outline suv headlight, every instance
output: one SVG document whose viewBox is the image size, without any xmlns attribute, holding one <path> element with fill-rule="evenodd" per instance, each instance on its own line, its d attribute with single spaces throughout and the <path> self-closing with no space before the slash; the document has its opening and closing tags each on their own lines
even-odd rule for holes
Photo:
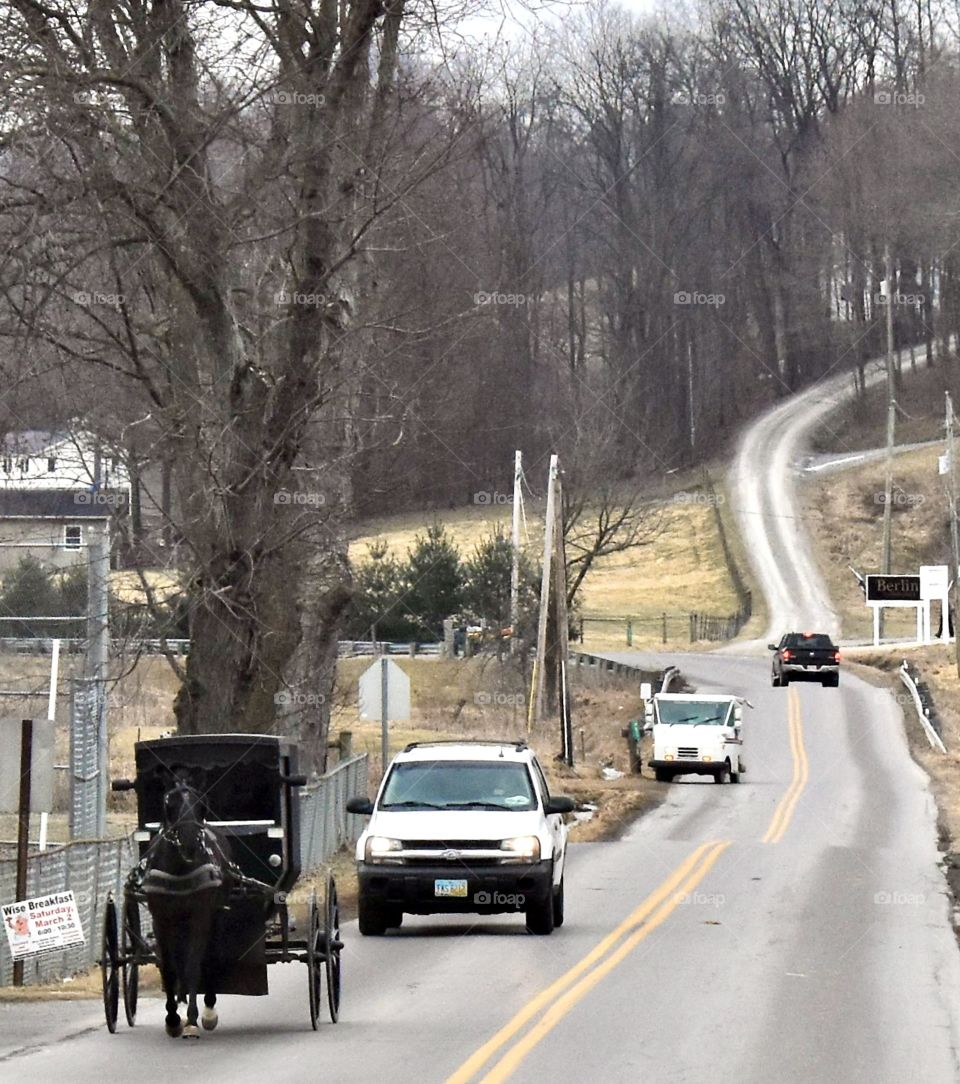
<svg viewBox="0 0 960 1084">
<path fill-rule="evenodd" d="M 367 838 L 365 849 L 365 860 L 372 864 L 402 864 L 403 860 L 394 853 L 402 850 L 402 844 L 400 840 L 382 836 L 372 835 Z"/>
<path fill-rule="evenodd" d="M 521 836 L 502 841 L 500 849 L 506 853 L 500 863 L 539 862 L 541 854 L 540 842 L 537 836 Z"/>
</svg>

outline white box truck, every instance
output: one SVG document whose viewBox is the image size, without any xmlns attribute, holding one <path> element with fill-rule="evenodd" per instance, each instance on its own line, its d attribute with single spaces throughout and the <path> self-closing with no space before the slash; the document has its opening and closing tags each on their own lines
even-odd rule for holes
<svg viewBox="0 0 960 1084">
<path fill-rule="evenodd" d="M 741 727 L 744 699 L 733 695 L 710 693 L 658 693 L 646 702 L 645 730 L 652 731 L 654 747 L 650 762 L 658 781 L 668 782 L 680 774 L 712 775 L 716 783 L 739 782 L 743 772 Z"/>
</svg>

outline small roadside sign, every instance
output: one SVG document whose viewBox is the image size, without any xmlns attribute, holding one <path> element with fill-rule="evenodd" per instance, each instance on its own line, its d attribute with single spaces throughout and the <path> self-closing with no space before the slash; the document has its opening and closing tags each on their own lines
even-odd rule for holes
<svg viewBox="0 0 960 1084">
<path fill-rule="evenodd" d="M 362 720 L 381 720 L 381 741 L 382 769 L 385 773 L 389 760 L 388 726 L 389 722 L 407 721 L 410 717 L 410 679 L 398 664 L 383 656 L 369 667 L 360 677 L 358 686 L 359 714 Z"/>
<path fill-rule="evenodd" d="M 949 571 L 947 565 L 938 565 L 936 566 L 920 566 L 920 596 L 922 600 L 937 600 L 947 597 L 949 585 Z"/>
<path fill-rule="evenodd" d="M 30 811 L 36 813 L 51 809 L 53 804 L 55 723 L 47 720 L 34 720 L 33 725 L 31 751 Z M 18 807 L 22 767 L 20 762 L 21 750 L 22 720 L 13 718 L 0 718 L 0 812 L 18 812 Z"/>
<path fill-rule="evenodd" d="M 378 721 L 405 721 L 410 719 L 410 679 L 396 662 L 385 657 L 371 665 L 359 678 L 359 712 L 361 720 Z"/>
<path fill-rule="evenodd" d="M 85 940 L 73 891 L 68 891 L 32 899 L 24 900 L 0 907 L 12 959 L 17 961 L 74 946 L 84 944 Z"/>
<path fill-rule="evenodd" d="M 949 453 L 946 453 L 938 456 L 938 471 L 939 475 L 944 475 L 948 473 L 950 469 L 949 462 Z"/>
</svg>

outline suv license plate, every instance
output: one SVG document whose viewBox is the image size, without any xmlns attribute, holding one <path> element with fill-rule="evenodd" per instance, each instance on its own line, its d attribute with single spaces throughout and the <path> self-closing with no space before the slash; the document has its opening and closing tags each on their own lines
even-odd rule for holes
<svg viewBox="0 0 960 1084">
<path fill-rule="evenodd" d="M 435 879 L 435 897 L 445 897 L 466 898 L 468 893 L 468 881 L 465 879 Z"/>
</svg>

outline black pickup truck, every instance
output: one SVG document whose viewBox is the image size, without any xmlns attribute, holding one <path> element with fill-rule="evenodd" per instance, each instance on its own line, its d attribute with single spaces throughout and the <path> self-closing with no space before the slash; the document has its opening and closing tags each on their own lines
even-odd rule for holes
<svg viewBox="0 0 960 1084">
<path fill-rule="evenodd" d="M 840 652 L 829 635 L 818 633 L 799 633 L 793 632 L 784 634 L 779 643 L 767 645 L 774 653 L 772 664 L 772 685 L 776 687 L 787 686 L 792 679 L 819 681 L 824 686 L 837 687 L 839 683 Z"/>
</svg>

